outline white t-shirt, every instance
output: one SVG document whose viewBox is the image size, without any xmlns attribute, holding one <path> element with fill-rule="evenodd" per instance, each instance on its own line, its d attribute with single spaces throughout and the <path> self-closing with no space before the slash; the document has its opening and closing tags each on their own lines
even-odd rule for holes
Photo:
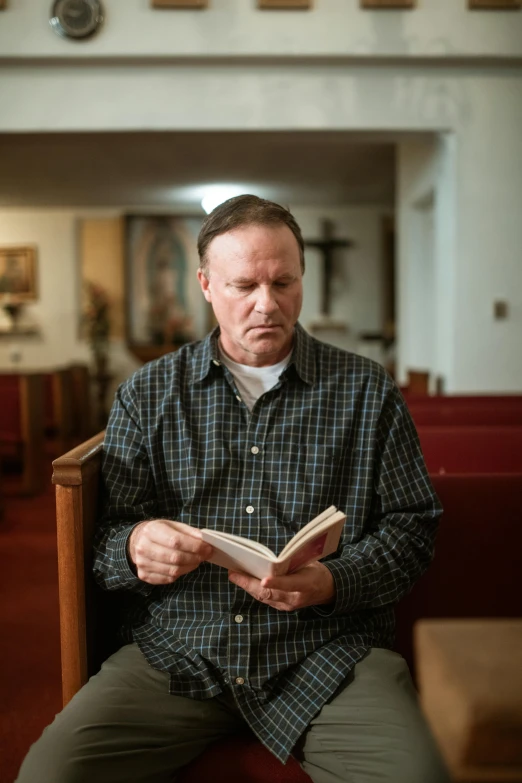
<svg viewBox="0 0 522 783">
<path fill-rule="evenodd" d="M 233 376 L 238 390 L 244 402 L 251 412 L 257 400 L 266 392 L 274 387 L 279 382 L 279 377 L 289 363 L 291 355 L 291 351 L 281 362 L 273 365 L 262 367 L 255 367 L 234 362 L 226 355 L 220 347 L 220 357 L 223 364 L 229 369 Z"/>
</svg>

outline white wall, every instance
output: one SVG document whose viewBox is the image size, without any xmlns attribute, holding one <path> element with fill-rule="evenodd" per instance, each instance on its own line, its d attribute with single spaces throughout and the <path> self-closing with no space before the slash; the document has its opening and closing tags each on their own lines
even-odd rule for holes
<svg viewBox="0 0 522 783">
<path fill-rule="evenodd" d="M 522 74 L 512 58 L 522 55 L 522 13 L 470 12 L 452 0 L 425 0 L 415 12 L 362 12 L 352 0 L 322 0 L 312 12 L 260 12 L 242 0 L 214 0 L 211 10 L 196 12 L 151 11 L 146 0 L 112 0 L 106 28 L 94 41 L 76 44 L 58 39 L 46 27 L 47 5 L 37 0 L 21 0 L 0 15 L 0 52 L 4 57 L 0 79 L 0 131 L 119 129 L 295 129 L 384 130 L 398 133 L 420 131 L 441 133 L 440 178 L 448 197 L 440 203 L 438 249 L 435 311 L 437 320 L 436 365 L 444 374 L 448 391 L 522 391 L 520 336 L 522 332 L 522 222 L 520 218 L 522 202 Z M 504 321 L 492 320 L 492 299 L 506 297 L 511 315 Z"/>
<path fill-rule="evenodd" d="M 448 57 L 467 56 L 515 57 L 522 53 L 522 16 L 516 13 L 468 12 L 466 0 L 423 0 L 415 11 L 371 11 L 359 9 L 358 0 L 315 0 L 312 11 L 259 11 L 256 0 L 210 0 L 209 8 L 203 11 L 163 11 L 150 9 L 148 0 L 103 0 L 106 11 L 106 22 L 101 32 L 91 42 L 76 44 L 59 38 L 48 27 L 51 3 L 40 0 L 12 0 L 7 11 L 1 12 L 0 49 L 3 55 L 19 59 L 35 57 L 88 59 L 94 57 L 162 58 L 166 57 L 273 56 L 356 56 L 362 58 L 400 56 L 409 57 L 426 56 L 441 60 Z"/>
</svg>

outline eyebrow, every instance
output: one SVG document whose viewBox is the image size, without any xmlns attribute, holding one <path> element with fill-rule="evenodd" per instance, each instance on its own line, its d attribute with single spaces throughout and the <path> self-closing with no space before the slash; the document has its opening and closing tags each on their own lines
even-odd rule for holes
<svg viewBox="0 0 522 783">
<path fill-rule="evenodd" d="M 238 277 L 231 280 L 229 284 L 252 284 L 256 282 L 254 279 L 246 277 Z M 286 273 L 288 274 L 283 274 L 274 279 L 272 282 L 285 281 L 291 281 L 296 279 L 296 275 L 290 273 Z"/>
</svg>

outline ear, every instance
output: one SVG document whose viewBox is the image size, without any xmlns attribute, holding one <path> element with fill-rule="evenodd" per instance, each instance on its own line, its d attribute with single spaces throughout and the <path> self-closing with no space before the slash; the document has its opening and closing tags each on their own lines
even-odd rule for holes
<svg viewBox="0 0 522 783">
<path fill-rule="evenodd" d="M 199 267 L 197 274 L 198 280 L 200 284 L 203 294 L 208 303 L 212 301 L 211 294 L 210 282 L 208 278 L 203 271 Z"/>
</svg>

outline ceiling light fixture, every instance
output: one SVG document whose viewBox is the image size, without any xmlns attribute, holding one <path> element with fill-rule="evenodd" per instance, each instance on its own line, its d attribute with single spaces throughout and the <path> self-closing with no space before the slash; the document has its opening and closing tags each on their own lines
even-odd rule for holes
<svg viewBox="0 0 522 783">
<path fill-rule="evenodd" d="M 204 197 L 202 198 L 201 205 L 205 212 L 208 214 L 219 205 L 230 198 L 246 193 L 243 187 L 228 185 L 218 185 L 207 188 Z"/>
</svg>

